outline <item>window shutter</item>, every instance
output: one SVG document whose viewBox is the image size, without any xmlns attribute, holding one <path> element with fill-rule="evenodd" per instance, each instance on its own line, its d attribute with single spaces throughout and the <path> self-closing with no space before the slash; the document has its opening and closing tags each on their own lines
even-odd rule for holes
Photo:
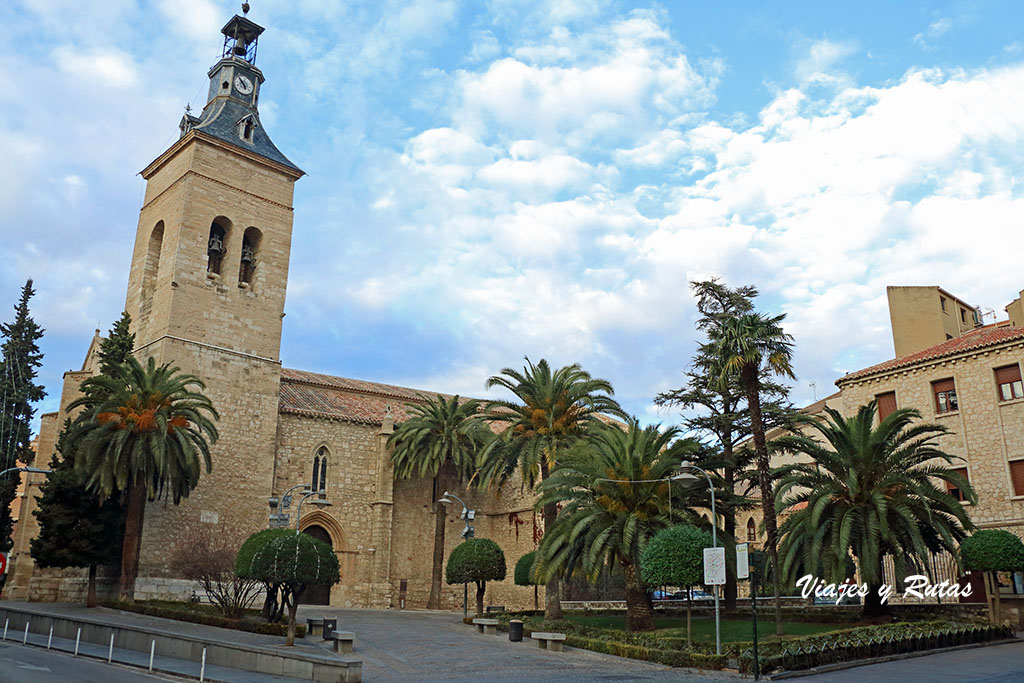
<svg viewBox="0 0 1024 683">
<path fill-rule="evenodd" d="M 963 501 L 965 497 L 962 491 L 959 490 L 957 486 L 947 481 L 946 483 L 947 492 L 956 495 L 959 500 Z M 969 481 L 968 468 L 954 468 L 952 471 Z"/>
<path fill-rule="evenodd" d="M 895 392 L 889 392 L 876 396 L 878 408 L 879 420 L 883 419 L 896 410 L 897 406 Z"/>
<path fill-rule="evenodd" d="M 947 391 L 951 391 L 955 389 L 955 384 L 953 379 L 946 379 L 934 382 L 933 383 L 933 393 L 937 393 Z"/>
<path fill-rule="evenodd" d="M 1024 496 L 1024 460 L 1018 460 L 1009 462 L 1010 468 L 1011 478 L 1013 486 L 1014 495 L 1019 496 Z"/>
<path fill-rule="evenodd" d="M 997 385 L 1008 383 L 1021 380 L 1020 366 L 1016 364 L 995 369 L 995 376 Z"/>
</svg>

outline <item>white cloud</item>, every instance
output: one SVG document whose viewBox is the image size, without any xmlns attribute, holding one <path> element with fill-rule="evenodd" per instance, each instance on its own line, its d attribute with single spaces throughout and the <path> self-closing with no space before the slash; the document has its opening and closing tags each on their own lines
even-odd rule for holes
<svg viewBox="0 0 1024 683">
<path fill-rule="evenodd" d="M 53 54 L 57 67 L 70 77 L 94 85 L 117 88 L 130 88 L 138 82 L 137 68 L 131 56 L 117 49 L 104 49 L 87 51 L 70 45 L 64 45 L 56 49 Z"/>
<path fill-rule="evenodd" d="M 938 19 L 930 24 L 927 29 L 914 35 L 912 39 L 913 43 L 926 50 L 934 50 L 936 41 L 946 35 L 954 27 L 954 22 L 948 17 Z"/>
</svg>

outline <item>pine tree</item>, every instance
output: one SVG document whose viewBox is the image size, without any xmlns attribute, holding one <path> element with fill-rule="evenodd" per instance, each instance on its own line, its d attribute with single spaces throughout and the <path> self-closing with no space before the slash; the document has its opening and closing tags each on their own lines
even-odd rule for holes
<svg viewBox="0 0 1024 683">
<path fill-rule="evenodd" d="M 29 301 L 35 293 L 30 278 L 22 289 L 19 302 L 15 307 L 14 322 L 0 324 L 0 338 L 2 342 L 2 358 L 0 362 L 0 470 L 16 467 L 18 462 L 29 464 L 33 459 L 30 424 L 35 411 L 32 405 L 46 396 L 43 387 L 34 382 L 43 357 L 36 342 L 43 336 L 43 331 L 30 316 Z M 16 494 L 19 478 L 12 472 L 0 479 L 0 551 L 8 551 L 12 546 L 13 523 L 10 506 Z"/>
<path fill-rule="evenodd" d="M 122 544 L 125 521 L 123 503 L 115 496 L 101 503 L 98 495 L 87 490 L 80 476 L 74 469 L 74 453 L 67 447 L 66 436 L 72 421 L 67 420 L 59 437 L 56 450 L 51 459 L 50 467 L 53 472 L 42 486 L 38 507 L 33 513 L 40 523 L 40 533 L 31 543 L 32 556 L 40 567 L 89 567 L 89 581 L 86 604 L 91 607 L 96 605 L 96 573 L 98 565 L 117 564 Z M 100 372 L 109 376 L 113 370 L 124 362 L 134 347 L 134 335 L 130 331 L 130 317 L 125 311 L 100 344 Z"/>
</svg>

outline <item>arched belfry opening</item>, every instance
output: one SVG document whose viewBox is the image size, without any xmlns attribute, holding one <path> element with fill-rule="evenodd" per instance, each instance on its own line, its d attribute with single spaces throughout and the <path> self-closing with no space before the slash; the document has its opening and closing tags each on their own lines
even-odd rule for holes
<svg viewBox="0 0 1024 683">
<path fill-rule="evenodd" d="M 229 220 L 222 216 L 218 216 L 211 223 L 207 245 L 207 274 L 220 276 L 223 262 L 226 251 L 231 224 Z"/>
<path fill-rule="evenodd" d="M 244 233 L 242 243 L 239 277 L 239 283 L 250 286 L 252 285 L 254 280 L 262 234 L 259 229 L 252 227 L 248 227 Z"/>
<path fill-rule="evenodd" d="M 140 312 L 142 317 L 147 317 L 151 309 L 160 260 L 164 230 L 164 221 L 157 222 L 152 231 L 148 242 L 143 271 L 141 299 L 141 308 Z"/>
</svg>

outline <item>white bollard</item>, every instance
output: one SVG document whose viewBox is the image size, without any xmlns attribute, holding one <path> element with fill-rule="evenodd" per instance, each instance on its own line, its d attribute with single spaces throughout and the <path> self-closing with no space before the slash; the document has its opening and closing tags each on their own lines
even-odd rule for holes
<svg viewBox="0 0 1024 683">
<path fill-rule="evenodd" d="M 205 646 L 203 649 L 200 675 L 199 679 L 200 683 L 204 683 L 205 675 L 206 651 Z"/>
<path fill-rule="evenodd" d="M 151 642 L 151 650 L 149 662 L 149 671 L 152 672 L 153 670 L 153 666 L 155 650 L 155 638 Z"/>
<path fill-rule="evenodd" d="M 77 631 L 74 655 L 76 657 L 78 656 L 81 630 L 80 626 Z"/>
<path fill-rule="evenodd" d="M 9 622 L 9 618 L 5 620 L 5 623 L 3 635 L 3 639 L 5 642 L 6 638 L 8 629 Z"/>
<path fill-rule="evenodd" d="M 52 639 L 54 626 L 51 623 L 47 644 L 47 650 L 51 649 Z"/>
<path fill-rule="evenodd" d="M 109 649 L 108 652 L 108 664 L 112 663 L 112 653 L 114 641 L 114 633 L 111 634 Z"/>
<path fill-rule="evenodd" d="M 23 645 L 27 645 L 27 637 L 29 629 L 30 622 L 26 620 L 26 625 L 24 631 L 23 641 Z"/>
</svg>

